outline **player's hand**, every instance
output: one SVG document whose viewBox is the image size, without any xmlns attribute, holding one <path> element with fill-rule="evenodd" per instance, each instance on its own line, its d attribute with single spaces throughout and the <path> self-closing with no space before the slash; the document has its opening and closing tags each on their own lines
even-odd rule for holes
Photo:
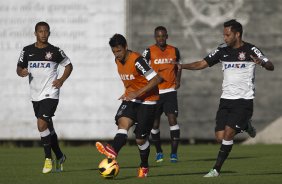
<svg viewBox="0 0 282 184">
<path fill-rule="evenodd" d="M 53 81 L 52 86 L 56 88 L 57 89 L 58 89 L 62 86 L 64 82 L 62 80 L 58 79 L 57 79 Z"/>
<path fill-rule="evenodd" d="M 255 57 L 251 55 L 250 56 L 253 62 L 259 65 L 262 65 L 262 63 L 265 62 L 257 57 Z"/>
<path fill-rule="evenodd" d="M 128 94 L 125 98 L 124 100 L 126 101 L 130 101 L 134 99 L 138 96 L 138 92 L 132 92 L 128 93 Z"/>
<path fill-rule="evenodd" d="M 29 75 L 28 69 L 26 68 L 25 68 L 21 70 L 20 75 L 21 77 L 25 77 Z"/>
<path fill-rule="evenodd" d="M 117 99 L 119 100 L 124 100 L 125 98 L 125 94 L 124 94 Z"/>
</svg>

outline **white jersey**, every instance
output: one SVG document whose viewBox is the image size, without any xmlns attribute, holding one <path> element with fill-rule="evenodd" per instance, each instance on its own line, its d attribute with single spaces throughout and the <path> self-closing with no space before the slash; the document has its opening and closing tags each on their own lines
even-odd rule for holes
<svg viewBox="0 0 282 184">
<path fill-rule="evenodd" d="M 47 98 L 59 99 L 59 90 L 52 86 L 53 81 L 57 79 L 58 75 L 58 66 L 59 64 L 64 67 L 71 63 L 68 57 L 64 53 L 63 51 L 56 47 L 50 44 L 44 48 L 39 48 L 35 47 L 35 43 L 31 45 L 27 46 L 22 50 L 18 63 L 18 66 L 28 69 L 29 75 L 30 93 L 32 101 L 40 101 Z"/>
<path fill-rule="evenodd" d="M 222 64 L 222 68 L 224 77 L 222 87 L 222 93 L 221 98 L 228 99 L 254 99 L 255 95 L 255 70 L 256 64 L 252 60 L 250 56 L 258 57 L 266 62 L 269 61 L 258 48 L 251 44 L 244 42 L 244 45 L 236 49 L 232 49 L 225 44 L 220 45 L 219 47 L 205 58 L 204 58 L 208 63 L 210 67 L 219 62 L 223 63 Z"/>
</svg>

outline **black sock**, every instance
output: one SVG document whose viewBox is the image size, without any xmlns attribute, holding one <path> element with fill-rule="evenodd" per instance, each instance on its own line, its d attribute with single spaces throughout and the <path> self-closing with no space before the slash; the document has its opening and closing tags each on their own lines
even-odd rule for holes
<svg viewBox="0 0 282 184">
<path fill-rule="evenodd" d="M 160 132 L 159 130 L 158 133 L 155 134 L 151 132 L 152 142 L 155 146 L 157 154 L 158 153 L 163 152 L 162 148 L 161 147 Z"/>
<path fill-rule="evenodd" d="M 48 128 L 50 132 L 51 138 L 51 148 L 55 154 L 56 155 L 56 159 L 60 159 L 63 155 L 63 154 L 59 146 L 58 142 L 58 138 L 54 128 L 52 118 L 49 118 L 47 122 Z"/>
<path fill-rule="evenodd" d="M 171 142 L 171 154 L 177 154 L 178 145 L 179 143 L 180 133 L 180 129 L 175 129 L 177 130 L 170 130 Z"/>
<path fill-rule="evenodd" d="M 50 134 L 44 137 L 41 137 L 41 142 L 44 148 L 45 156 L 45 158 L 52 158 L 51 151 L 51 136 Z"/>
<path fill-rule="evenodd" d="M 53 130 L 51 133 L 51 147 L 56 156 L 56 159 L 60 159 L 63 155 L 63 154 L 59 146 L 58 141 L 57 135 L 55 131 Z"/>
<path fill-rule="evenodd" d="M 144 145 L 140 146 L 138 144 L 140 156 L 141 162 L 140 167 L 143 167 L 147 168 L 149 167 L 148 160 L 150 152 L 150 146 L 148 140 Z M 144 148 L 145 147 L 147 148 Z"/>
<path fill-rule="evenodd" d="M 119 152 L 122 147 L 126 144 L 127 138 L 127 134 L 117 133 L 114 138 L 112 146 L 116 152 L 117 153 Z"/>
<path fill-rule="evenodd" d="M 220 171 L 222 166 L 224 162 L 227 158 L 229 154 L 232 149 L 233 144 L 233 140 L 231 141 L 227 141 L 223 140 L 222 144 L 219 151 L 216 163 L 213 168 L 214 169 L 216 169 L 219 173 Z M 224 142 L 231 142 L 228 144 L 224 144 Z"/>
</svg>

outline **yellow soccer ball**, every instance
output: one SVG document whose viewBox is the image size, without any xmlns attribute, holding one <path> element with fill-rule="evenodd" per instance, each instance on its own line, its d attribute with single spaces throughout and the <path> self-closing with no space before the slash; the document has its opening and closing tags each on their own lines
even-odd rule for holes
<svg viewBox="0 0 282 184">
<path fill-rule="evenodd" d="M 104 158 L 106 159 L 103 159 L 100 163 L 98 167 L 100 175 L 105 178 L 110 179 L 112 179 L 118 175 L 119 171 L 119 166 L 117 161 L 113 159 L 108 158 Z"/>
</svg>

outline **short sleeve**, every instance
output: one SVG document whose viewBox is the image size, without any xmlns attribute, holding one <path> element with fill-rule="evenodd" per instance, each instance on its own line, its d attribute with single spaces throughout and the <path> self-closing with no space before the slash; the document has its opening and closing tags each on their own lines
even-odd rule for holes
<svg viewBox="0 0 282 184">
<path fill-rule="evenodd" d="M 209 66 L 210 67 L 220 62 L 221 48 L 218 47 L 218 48 L 213 51 L 208 55 L 203 59 L 206 60 Z"/>
<path fill-rule="evenodd" d="M 17 66 L 20 66 L 22 68 L 27 68 L 28 66 L 28 61 L 26 55 L 27 54 L 25 49 L 23 49 L 20 54 L 20 56 L 18 60 Z"/>
</svg>

